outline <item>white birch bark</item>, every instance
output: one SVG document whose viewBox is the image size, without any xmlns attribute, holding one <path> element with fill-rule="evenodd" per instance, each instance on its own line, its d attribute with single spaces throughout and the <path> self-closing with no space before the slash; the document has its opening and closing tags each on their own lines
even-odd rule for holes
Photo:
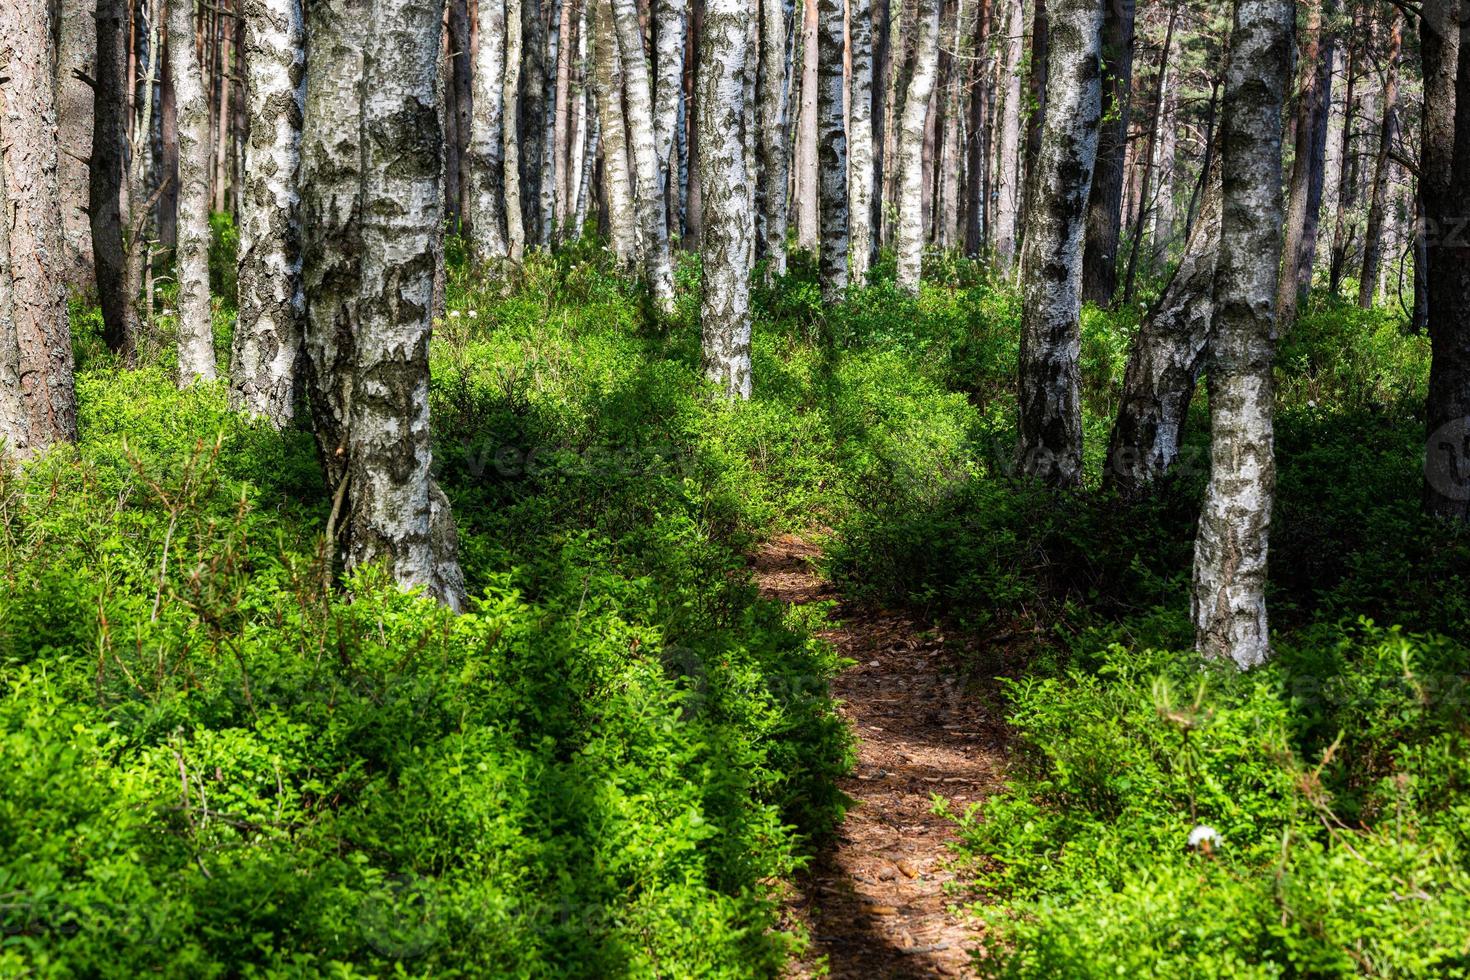
<svg viewBox="0 0 1470 980">
<path fill-rule="evenodd" d="M 848 259 L 847 140 L 845 120 L 845 0 L 818 0 L 817 47 L 817 114 L 818 184 L 820 237 L 819 254 L 820 284 L 823 300 L 828 303 L 840 302 L 845 294 L 848 278 Z"/>
<path fill-rule="evenodd" d="M 872 118 L 873 48 L 872 0 L 851 0 L 849 7 L 851 62 L 849 121 L 849 217 L 850 243 L 849 274 L 851 281 L 860 286 L 866 284 L 874 247 L 872 220 L 872 200 L 875 182 Z"/>
<path fill-rule="evenodd" d="M 604 167 L 604 188 L 612 249 L 624 269 L 632 268 L 638 253 L 632 189 L 622 102 L 623 80 L 621 57 L 608 0 L 588 0 L 595 4 L 595 58 L 597 89 L 597 102 Z"/>
<path fill-rule="evenodd" d="M 698 78 L 698 131 L 703 218 L 702 247 L 704 262 L 701 313 L 704 372 L 731 398 L 749 399 L 751 391 L 749 284 L 753 221 L 747 205 L 749 179 L 742 136 L 749 36 L 748 7 L 744 0 L 706 0 Z"/>
<path fill-rule="evenodd" d="M 300 207 L 301 122 L 306 84 L 304 15 L 300 0 L 244 0 L 247 90 L 251 135 L 245 146 L 244 189 L 241 203 L 238 285 L 239 303 L 231 366 L 231 404 L 282 429 L 293 419 L 297 366 L 301 357 L 304 309 L 301 280 Z"/>
<path fill-rule="evenodd" d="M 1022 64 L 1024 49 L 1024 13 L 1022 0 L 1011 0 L 1006 30 L 1005 55 L 1003 73 L 1003 97 L 997 153 L 997 191 L 994 222 L 994 251 L 996 268 L 1003 274 L 1010 274 L 1015 264 L 1018 227 L 1024 182 L 1021 163 Z"/>
<path fill-rule="evenodd" d="M 506 0 L 504 33 L 505 39 L 505 57 L 503 77 L 501 144 L 502 165 L 504 178 L 502 199 L 505 212 L 506 238 L 506 257 L 515 266 L 523 261 L 526 238 L 523 219 L 518 121 L 520 114 L 520 95 L 523 52 L 522 37 L 523 17 L 521 0 Z"/>
<path fill-rule="evenodd" d="M 402 0 L 313 0 L 307 17 L 311 67 L 306 94 L 302 166 L 304 258 L 308 316 L 306 337 L 314 421 L 333 507 L 328 529 L 333 549 L 338 531 L 347 569 L 382 561 L 402 588 L 421 588 L 456 609 L 465 599 L 449 505 L 430 475 L 428 347 L 431 333 L 436 241 L 444 214 L 440 175 L 440 120 L 435 98 L 443 5 Z"/>
<path fill-rule="evenodd" d="M 664 315 L 672 314 L 674 302 L 673 278 L 660 166 L 655 143 L 651 79 L 636 0 L 607 0 L 612 4 L 614 26 L 622 60 L 624 79 L 624 111 L 633 166 L 634 201 L 644 245 L 645 273 L 655 306 Z"/>
<path fill-rule="evenodd" d="M 1227 658 L 1243 669 L 1259 664 L 1270 655 L 1265 593 L 1269 529 L 1275 483 L 1272 362 L 1274 357 L 1275 311 L 1283 228 L 1282 155 L 1282 110 L 1290 69 L 1295 10 L 1290 0 L 1237 0 L 1225 86 L 1222 136 L 1223 211 L 1214 295 L 1215 321 L 1208 381 L 1211 416 L 1211 469 L 1196 540 L 1192 605 L 1199 651 L 1208 658 Z"/>
<path fill-rule="evenodd" d="M 178 169 L 176 272 L 178 287 L 177 315 L 178 331 L 178 385 L 185 388 L 196 380 L 211 381 L 218 375 L 213 341 L 211 301 L 209 284 L 210 208 L 209 168 L 211 163 L 209 135 L 209 104 L 193 40 L 195 36 L 194 0 L 168 0 L 168 29 L 173 41 L 167 46 L 177 115 Z"/>
<path fill-rule="evenodd" d="M 505 174 L 502 135 L 504 119 L 504 87 L 506 24 L 505 0 L 480 0 L 473 76 L 472 121 L 464 178 L 469 182 L 470 232 L 470 251 L 476 262 L 485 263 L 503 260 L 509 256 L 505 231 Z"/>
<path fill-rule="evenodd" d="M 906 291 L 917 294 L 921 274 L 925 217 L 924 147 L 931 99 L 936 85 L 940 12 L 938 0 L 919 0 L 914 24 L 915 32 L 914 63 L 904 100 L 898 139 L 898 197 L 896 237 L 897 253 L 897 286 Z"/>
<path fill-rule="evenodd" d="M 799 0 L 803 5 L 803 21 L 799 39 L 802 64 L 799 109 L 794 143 L 793 206 L 796 212 L 798 248 L 814 252 L 820 243 L 819 210 L 818 89 L 819 83 L 818 0 Z"/>
<path fill-rule="evenodd" d="M 1086 213 L 1099 138 L 1101 110 L 1101 54 L 1102 0 L 1060 0 L 1051 5 L 1046 111 L 1022 258 L 1022 328 L 1019 372 L 1018 459 L 1021 472 L 1053 487 L 1079 487 L 1082 474 L 1082 426 L 1079 369 L 1082 260 Z"/>
<path fill-rule="evenodd" d="M 789 151 L 787 144 L 787 102 L 786 66 L 788 47 L 784 0 L 760 0 L 760 42 L 757 93 L 758 170 L 756 179 L 758 204 L 757 216 L 757 256 L 767 261 L 770 275 L 779 276 L 786 272 L 786 238 L 788 209 Z"/>
<path fill-rule="evenodd" d="M 671 197 L 668 193 L 668 181 L 682 91 L 688 8 L 688 0 L 656 0 L 654 21 L 656 72 L 654 79 L 654 131 L 659 177 L 666 206 Z"/>
</svg>

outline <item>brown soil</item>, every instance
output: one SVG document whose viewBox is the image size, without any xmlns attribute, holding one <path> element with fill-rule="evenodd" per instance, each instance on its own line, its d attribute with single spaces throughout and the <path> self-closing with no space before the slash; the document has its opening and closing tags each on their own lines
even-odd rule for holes
<svg viewBox="0 0 1470 980">
<path fill-rule="evenodd" d="M 998 789 L 1005 766 L 1005 736 L 996 700 L 986 687 L 965 683 L 956 643 L 900 614 L 839 603 L 823 636 L 856 663 L 833 681 L 833 692 L 857 739 L 857 766 L 840 786 L 856 802 L 836 835 L 794 887 L 784 910 L 790 926 L 804 926 L 812 938 L 810 953 L 789 970 L 793 978 L 821 976 L 825 965 L 833 978 L 971 976 L 978 925 L 958 908 L 965 896 L 945 890 L 957 875 L 951 867 L 953 824 L 932 812 L 934 796 L 945 797 L 957 811 Z M 841 598 L 812 568 L 820 550 L 796 537 L 782 537 L 766 544 L 755 557 L 755 578 L 765 596 L 793 605 Z"/>
</svg>

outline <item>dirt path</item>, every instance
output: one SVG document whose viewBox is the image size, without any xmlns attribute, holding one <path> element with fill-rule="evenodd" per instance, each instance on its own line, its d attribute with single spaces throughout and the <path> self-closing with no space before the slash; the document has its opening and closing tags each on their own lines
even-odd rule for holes
<svg viewBox="0 0 1470 980">
<path fill-rule="evenodd" d="M 950 910 L 955 900 L 944 888 L 956 876 L 949 868 L 952 824 L 931 812 L 935 793 L 961 808 L 998 788 L 1004 767 L 1004 733 L 994 699 L 957 681 L 945 639 L 899 614 L 861 610 L 840 604 L 824 636 L 855 664 L 834 681 L 833 690 L 858 739 L 858 766 L 841 787 L 855 802 L 836 838 L 816 860 L 787 903 L 787 918 L 805 925 L 813 939 L 812 955 L 792 968 L 792 977 L 818 976 L 824 958 L 833 978 L 971 976 L 970 952 L 976 944 L 974 923 Z M 819 549 L 795 537 L 781 537 L 769 543 L 755 556 L 755 576 L 763 595 L 786 603 L 803 604 L 839 597 L 812 567 Z"/>
</svg>

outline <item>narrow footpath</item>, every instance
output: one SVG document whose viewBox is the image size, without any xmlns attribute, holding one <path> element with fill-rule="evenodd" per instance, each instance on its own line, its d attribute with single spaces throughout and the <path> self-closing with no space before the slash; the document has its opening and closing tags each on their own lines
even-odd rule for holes
<svg viewBox="0 0 1470 980">
<path fill-rule="evenodd" d="M 933 812 L 933 796 L 943 796 L 958 810 L 993 793 L 1003 780 L 1005 752 L 1002 716 L 992 694 L 962 681 L 955 650 L 942 637 L 898 613 L 860 609 L 840 602 L 822 635 L 855 664 L 834 680 L 833 691 L 858 740 L 856 769 L 840 786 L 855 802 L 833 841 L 819 854 L 786 903 L 787 922 L 807 928 L 813 940 L 809 955 L 790 969 L 793 979 L 820 975 L 824 960 L 833 979 L 973 976 L 972 951 L 977 945 L 977 923 L 955 908 L 963 897 L 950 894 L 953 825 Z M 754 576 L 765 597 L 796 605 L 840 598 L 813 568 L 819 549 L 790 535 L 767 543 L 754 558 Z"/>
</svg>

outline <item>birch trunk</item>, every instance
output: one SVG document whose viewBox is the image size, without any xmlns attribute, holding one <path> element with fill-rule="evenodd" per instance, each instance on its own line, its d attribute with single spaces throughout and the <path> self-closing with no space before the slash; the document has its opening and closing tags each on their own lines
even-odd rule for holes
<svg viewBox="0 0 1470 980">
<path fill-rule="evenodd" d="M 96 66 L 92 145 L 89 171 L 88 214 L 95 264 L 95 277 L 104 323 L 104 338 L 110 350 L 119 355 L 126 365 L 134 362 L 138 328 L 137 313 L 128 290 L 127 261 L 123 230 L 123 201 L 125 185 L 128 75 L 127 0 L 96 0 Z"/>
<path fill-rule="evenodd" d="M 179 385 L 185 387 L 197 380 L 212 381 L 217 373 L 213 338 L 209 272 L 210 225 L 209 220 L 209 103 L 193 41 L 195 34 L 194 0 L 169 0 L 168 27 L 173 41 L 168 47 L 177 117 L 178 171 L 176 274 L 179 289 L 177 302 Z"/>
<path fill-rule="evenodd" d="M 335 500 L 328 528 L 329 548 L 340 531 L 346 569 L 382 561 L 402 588 L 421 588 L 455 609 L 464 603 L 464 587 L 449 504 L 431 477 L 428 352 L 435 259 L 432 252 L 444 209 L 439 177 L 441 133 L 435 95 L 443 3 L 413 3 L 408 0 L 314 0 L 307 15 L 311 71 L 306 92 L 302 169 L 305 279 L 308 304 L 306 348 L 309 357 L 313 416 L 327 483 Z"/>
<path fill-rule="evenodd" d="M 1003 76 L 1003 100 L 1000 117 L 1000 130 L 997 149 L 997 167 L 994 247 L 996 268 L 1003 274 L 1009 274 L 1014 266 L 1018 237 L 1018 229 L 1024 182 L 1020 155 L 1021 135 L 1022 89 L 1021 69 L 1024 52 L 1024 16 L 1022 0 L 1011 0 L 1006 30 L 1006 49 Z"/>
<path fill-rule="evenodd" d="M 845 120 L 845 92 L 844 59 L 846 47 L 845 0 L 817 0 L 817 115 L 816 128 L 818 167 L 820 287 L 824 303 L 839 303 L 845 294 L 848 277 L 848 261 L 847 138 Z"/>
<path fill-rule="evenodd" d="M 19 457 L 77 437 L 76 407 L 67 301 L 61 275 L 66 266 L 59 217 L 58 151 L 51 41 L 45 0 L 0 0 L 0 205 L 5 227 L 0 264 L 0 380 L 11 394 L 0 400 L 0 436 L 6 440 L 5 452 Z"/>
<path fill-rule="evenodd" d="M 849 278 L 860 286 L 865 285 L 874 252 L 873 217 L 873 201 L 875 180 L 873 123 L 874 77 L 872 0 L 851 0 L 849 8 L 851 61 L 849 121 L 849 221 L 850 227 Z"/>
<path fill-rule="evenodd" d="M 514 115 L 507 117 L 515 120 L 523 245 L 542 245 L 541 189 L 543 180 L 546 94 L 550 83 L 547 72 L 548 34 L 540 0 L 517 0 L 521 30 L 518 49 L 520 54 L 513 63 L 517 71 L 519 101 Z"/>
<path fill-rule="evenodd" d="M 535 135 L 539 156 L 537 171 L 538 227 L 537 243 L 549 249 L 553 243 L 558 182 L 566 164 L 558 157 L 556 137 L 565 103 L 564 82 L 560 74 L 563 47 L 570 42 L 566 25 L 569 12 L 568 0 L 552 0 L 549 30 L 545 32 L 545 50 L 542 69 L 546 84 L 541 99 L 540 125 Z"/>
<path fill-rule="evenodd" d="M 562 241 L 569 239 L 568 231 L 574 194 L 573 179 L 580 169 L 573 157 L 572 144 L 574 121 L 572 84 L 573 80 L 573 0 L 561 0 L 558 52 L 556 67 L 556 92 L 551 156 L 556 163 L 556 178 L 554 182 L 553 208 L 549 212 L 557 240 Z"/>
<path fill-rule="evenodd" d="M 588 0 L 595 3 L 596 40 L 595 55 L 598 87 L 597 96 L 604 167 L 605 194 L 612 249 L 625 269 L 631 268 L 637 255 L 636 229 L 622 100 L 623 75 L 618 43 L 612 22 L 612 10 L 608 0 Z"/>
<path fill-rule="evenodd" d="M 655 145 L 650 74 L 636 0 L 609 0 L 613 8 L 613 19 L 624 71 L 625 115 L 633 165 L 634 201 L 644 245 L 645 272 L 655 306 L 664 315 L 672 314 L 674 302 L 672 268 L 659 162 Z"/>
<path fill-rule="evenodd" d="M 1402 40 L 1402 16 L 1395 10 L 1387 14 L 1392 20 L 1388 44 L 1379 141 L 1371 185 L 1370 205 L 1364 239 L 1363 263 L 1359 283 L 1358 305 L 1364 309 L 1372 309 L 1382 261 L 1384 229 L 1392 151 L 1397 134 L 1398 66 Z"/>
<path fill-rule="evenodd" d="M 472 97 L 471 135 L 465 163 L 469 194 L 470 253 L 477 263 L 488 263 L 508 259 L 509 250 L 505 232 L 505 172 L 503 151 L 505 50 L 506 30 L 505 0 L 482 0 L 479 5 Z"/>
<path fill-rule="evenodd" d="M 698 133 L 703 210 L 702 249 L 704 264 L 701 318 L 704 373 L 731 398 L 748 399 L 751 393 L 749 282 L 753 225 L 747 205 L 748 176 L 742 134 L 749 38 L 748 7 L 745 0 L 706 0 L 698 75 Z"/>
<path fill-rule="evenodd" d="M 1124 286 L 1123 303 L 1126 307 L 1134 302 L 1139 260 L 1143 245 L 1143 236 L 1150 207 L 1158 141 L 1164 109 L 1164 98 L 1168 80 L 1169 61 L 1178 9 L 1177 2 L 1170 7 L 1169 19 L 1155 82 L 1147 141 L 1143 154 L 1143 171 L 1138 197 L 1134 228 Z"/>
<path fill-rule="evenodd" d="M 526 238 L 523 219 L 519 124 L 521 112 L 522 28 L 522 0 L 506 0 L 504 30 L 504 69 L 502 77 L 502 124 L 500 133 L 506 236 L 506 258 L 515 266 L 523 261 Z"/>
<path fill-rule="evenodd" d="M 898 146 L 899 188 L 897 232 L 897 286 L 911 293 L 918 293 L 924 243 L 924 172 L 923 161 L 928 111 L 936 83 L 940 13 L 939 0 L 919 0 L 915 25 L 914 65 L 904 99 Z"/>
<path fill-rule="evenodd" d="M 803 5 L 803 23 L 800 40 L 802 66 L 799 113 L 797 120 L 794 153 L 794 205 L 797 221 L 797 244 L 802 250 L 815 251 L 819 245 L 819 198 L 818 97 L 819 79 L 818 0 L 799 0 Z"/>
<path fill-rule="evenodd" d="M 661 196 L 665 203 L 666 214 L 670 204 L 677 204 L 677 194 L 669 194 L 669 177 L 682 89 L 688 0 L 656 0 L 655 30 L 654 121 L 657 166 L 660 180 Z"/>
<path fill-rule="evenodd" d="M 759 207 L 757 213 L 757 255 L 767 261 L 770 275 L 779 276 L 786 272 L 786 240 L 788 207 L 789 151 L 786 139 L 787 126 L 788 90 L 786 77 L 787 31 L 783 0 L 760 0 L 760 43 L 757 91 L 758 168 L 756 177 Z"/>
<path fill-rule="evenodd" d="M 293 418 L 297 389 L 297 370 L 302 354 L 304 300 L 301 281 L 300 212 L 301 118 L 304 106 L 306 76 L 303 11 L 300 0 L 245 0 L 250 137 L 245 148 L 244 189 L 240 218 L 239 305 L 231 363 L 231 405 L 283 429 Z"/>
<path fill-rule="evenodd" d="M 1111 303 L 1117 287 L 1120 257 L 1124 173 L 1127 158 L 1135 43 L 1136 0 L 1114 0 L 1107 5 L 1104 23 L 1103 49 L 1104 77 L 1102 100 L 1103 121 L 1099 136 L 1099 147 L 1088 207 L 1083 263 L 1083 299 L 1102 306 Z"/>
<path fill-rule="evenodd" d="M 1196 538 L 1192 607 L 1199 652 L 1209 659 L 1231 659 L 1241 670 L 1261 663 L 1270 655 L 1265 593 L 1269 529 L 1275 481 L 1272 367 L 1276 326 L 1274 306 L 1282 246 L 1282 112 L 1290 71 L 1295 13 L 1291 0 L 1237 0 L 1224 97 L 1221 161 L 1223 208 L 1214 296 L 1214 331 L 1208 381 L 1211 418 L 1211 470 Z"/>
<path fill-rule="evenodd" d="M 88 159 L 91 153 L 94 91 L 85 79 L 96 79 L 96 25 L 93 17 L 94 3 L 87 0 L 60 0 L 57 11 L 58 20 L 55 81 L 58 133 L 60 152 L 58 177 L 62 241 L 65 264 L 62 276 L 67 285 L 85 295 L 91 295 L 95 289 L 94 259 L 88 217 Z"/>
<path fill-rule="evenodd" d="M 1051 10 L 1046 114 L 1037 167 L 1030 189 L 1030 211 L 1022 257 L 1022 317 L 1019 371 L 1018 456 L 1020 472 L 1049 486 L 1063 488 L 1080 486 L 1082 474 L 1082 427 L 1079 372 L 1082 253 L 1086 214 L 1099 136 L 1102 85 L 1100 61 L 1103 0 L 1059 0 Z"/>
</svg>

